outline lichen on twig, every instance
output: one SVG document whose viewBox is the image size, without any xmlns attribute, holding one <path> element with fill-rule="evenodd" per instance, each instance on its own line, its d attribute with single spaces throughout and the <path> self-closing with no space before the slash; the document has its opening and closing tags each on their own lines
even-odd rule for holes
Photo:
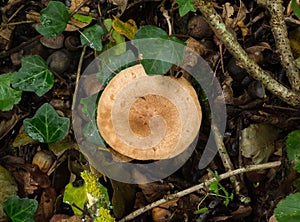
<svg viewBox="0 0 300 222">
<path fill-rule="evenodd" d="M 300 92 L 300 73 L 297 67 L 295 60 L 291 51 L 290 43 L 288 37 L 287 28 L 284 19 L 284 9 L 282 4 L 282 0 L 256 0 L 258 4 L 260 4 L 266 8 L 269 12 L 271 17 L 270 19 L 270 23 L 272 30 L 276 43 L 277 51 L 280 56 L 281 62 L 286 71 L 286 74 L 293 90 Z"/>
<path fill-rule="evenodd" d="M 283 101 L 293 106 L 300 106 L 300 94 L 288 88 L 274 79 L 269 73 L 265 71 L 260 67 L 251 59 L 249 57 L 245 51 L 241 46 L 233 35 L 226 27 L 220 15 L 216 11 L 213 6 L 210 2 L 200 0 L 196 0 L 194 3 L 196 9 L 200 10 L 202 14 L 206 20 L 213 30 L 215 34 L 223 43 L 228 50 L 235 58 L 244 69 L 254 78 L 262 82 L 263 85 L 272 93 L 278 97 Z"/>
</svg>

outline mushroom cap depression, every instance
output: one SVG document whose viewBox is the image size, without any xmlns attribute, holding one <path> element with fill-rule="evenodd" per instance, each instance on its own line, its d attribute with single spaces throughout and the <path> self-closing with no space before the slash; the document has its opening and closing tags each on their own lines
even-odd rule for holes
<svg viewBox="0 0 300 222">
<path fill-rule="evenodd" d="M 197 95 L 194 89 L 186 79 L 160 75 L 148 76 L 141 64 L 120 71 L 109 83 L 104 90 L 99 100 L 97 114 L 97 122 L 100 133 L 106 142 L 116 151 L 131 158 L 139 160 L 155 160 L 171 158 L 183 152 L 193 141 L 197 136 L 201 123 L 202 114 Z"/>
</svg>

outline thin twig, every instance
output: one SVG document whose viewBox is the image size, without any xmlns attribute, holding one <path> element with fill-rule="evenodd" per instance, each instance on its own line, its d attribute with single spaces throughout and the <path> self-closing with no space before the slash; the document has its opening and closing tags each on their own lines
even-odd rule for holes
<svg viewBox="0 0 300 222">
<path fill-rule="evenodd" d="M 281 60 L 282 66 L 286 69 L 286 74 L 288 78 L 292 88 L 296 91 L 300 92 L 300 73 L 298 69 L 294 58 L 292 53 L 288 36 L 287 28 L 284 20 L 284 16 L 283 1 L 281 0 L 256 0 L 258 4 L 262 5 L 269 11 L 271 16 L 270 23 L 272 30 L 276 43 L 277 50 Z"/>
<path fill-rule="evenodd" d="M 274 79 L 269 73 L 265 71 L 260 67 L 251 59 L 249 57 L 245 51 L 241 46 L 233 35 L 226 27 L 221 17 L 215 10 L 212 4 L 206 1 L 202 0 L 195 0 L 194 4 L 196 9 L 200 10 L 202 14 L 214 32 L 216 36 L 220 39 L 228 50 L 235 58 L 244 69 L 254 78 L 262 82 L 263 85 L 272 93 L 277 96 L 283 101 L 293 106 L 300 106 L 300 95 L 281 84 Z"/>
<path fill-rule="evenodd" d="M 82 51 L 79 62 L 77 70 L 76 79 L 75 88 L 73 98 L 72 107 L 72 111 L 73 111 L 76 104 L 76 100 L 77 96 L 78 87 L 81 71 L 82 66 L 84 57 L 86 50 L 87 46 L 85 45 L 82 50 Z"/>
<path fill-rule="evenodd" d="M 165 196 L 164 198 L 150 204 L 131 213 L 120 220 L 117 222 L 123 222 L 131 220 L 144 213 L 158 206 L 171 200 L 185 196 L 201 189 L 208 186 L 213 182 L 216 181 L 216 178 L 212 178 L 204 182 L 179 192 Z M 282 163 L 279 161 L 274 161 L 276 162 L 272 162 L 263 164 L 255 165 L 251 165 L 231 171 L 227 172 L 223 174 L 219 175 L 218 181 L 219 181 L 247 172 L 260 170 L 264 169 L 273 168 L 278 166 Z"/>
<path fill-rule="evenodd" d="M 219 156 L 221 157 L 221 159 L 226 171 L 229 172 L 234 170 L 234 167 L 232 162 L 227 151 L 223 141 L 223 137 L 219 131 L 219 130 L 215 124 L 213 123 L 212 122 L 211 126 L 215 139 L 216 144 L 217 144 Z M 235 189 L 235 192 L 241 201 L 245 203 L 249 203 L 251 201 L 250 198 L 245 196 L 240 193 L 241 187 L 241 185 L 239 179 L 235 176 L 230 178 L 231 182 L 232 182 Z"/>
</svg>

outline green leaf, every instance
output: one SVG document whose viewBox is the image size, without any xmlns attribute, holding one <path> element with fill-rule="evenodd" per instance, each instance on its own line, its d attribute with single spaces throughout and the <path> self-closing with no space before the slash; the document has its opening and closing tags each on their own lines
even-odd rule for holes
<svg viewBox="0 0 300 222">
<path fill-rule="evenodd" d="M 202 207 L 204 208 L 201 208 L 193 212 L 195 214 L 201 214 L 207 211 L 209 209 L 206 207 Z"/>
<path fill-rule="evenodd" d="M 65 186 L 63 201 L 63 202 L 69 204 L 72 208 L 74 212 L 74 214 L 78 215 L 82 215 L 82 211 L 78 210 L 80 209 L 84 210 L 84 206 L 85 204 L 88 200 L 86 186 L 86 184 L 84 184 L 80 187 L 74 187 L 72 183 L 70 183 Z M 77 207 L 73 206 L 76 205 Z"/>
<path fill-rule="evenodd" d="M 38 206 L 38 202 L 37 201 L 33 199 L 24 198 L 20 198 L 16 195 L 12 195 L 2 204 L 4 211 L 10 219 L 14 222 L 34 222 L 34 216 Z"/>
<path fill-rule="evenodd" d="M 91 22 L 93 19 L 91 16 L 83 15 L 76 13 L 73 15 L 73 19 L 74 18 L 78 21 L 85 23 L 89 23 L 87 24 L 91 23 Z"/>
<path fill-rule="evenodd" d="M 286 141 L 287 151 L 288 156 L 289 160 L 293 160 L 297 157 L 300 156 L 300 130 L 296 130 L 288 134 L 288 137 Z"/>
<path fill-rule="evenodd" d="M 0 182 L 1 186 L 0 193 L 0 203 L 3 203 L 10 195 L 15 194 L 17 193 L 18 189 L 17 185 L 14 179 L 8 170 L 3 167 L 0 164 Z M 4 216 L 2 205 L 0 205 L 0 219 L 3 215 Z"/>
<path fill-rule="evenodd" d="M 123 69 L 124 69 L 135 64 L 136 64 L 136 60 L 135 56 L 131 50 L 129 50 L 124 53 L 120 55 L 115 55 L 109 54 L 102 57 L 99 64 L 99 70 L 97 73 L 97 77 L 100 82 L 103 86 L 106 86 L 113 77 L 119 72 Z M 118 45 L 114 47 L 122 47 L 123 43 Z M 109 50 L 108 53 L 113 53 L 113 51 Z"/>
<path fill-rule="evenodd" d="M 70 120 L 65 117 L 60 117 L 55 110 L 50 104 L 46 103 L 40 107 L 35 114 L 33 118 L 28 118 L 24 119 L 23 123 L 26 131 L 29 136 L 35 140 L 45 143 L 52 143 L 62 139 L 67 135 L 70 124 Z"/>
<path fill-rule="evenodd" d="M 87 45 L 92 48 L 98 51 L 101 51 L 102 49 L 102 42 L 101 37 L 104 33 L 104 31 L 102 27 L 96 24 L 96 25 L 90 27 L 85 29 L 84 30 L 81 34 L 80 37 L 82 46 L 83 45 Z"/>
<path fill-rule="evenodd" d="M 196 10 L 194 6 L 194 0 L 176 0 L 176 1 L 178 4 L 179 9 L 179 13 L 181 17 L 185 15 L 189 12 L 192 11 L 192 12 L 196 12 Z"/>
<path fill-rule="evenodd" d="M 113 40 L 112 42 L 112 40 L 104 46 L 104 50 L 106 50 L 121 43 L 124 43 L 125 41 L 125 37 L 117 32 L 112 28 L 112 19 L 105 19 L 103 22 L 104 25 L 109 33 L 110 33 Z M 114 55 L 119 55 L 125 52 L 126 50 L 126 46 L 127 45 L 123 44 L 119 46 L 121 47 L 116 47 L 110 50 L 114 50 Z"/>
<path fill-rule="evenodd" d="M 97 126 L 96 119 L 96 112 L 98 101 L 99 94 L 95 94 L 91 96 L 86 98 L 81 98 L 80 102 L 83 106 L 82 111 L 86 116 L 88 119 L 88 123 L 84 126 L 83 130 L 83 134 L 86 140 L 89 142 L 101 147 L 106 147 L 106 144 L 99 131 Z"/>
<path fill-rule="evenodd" d="M 215 180 L 217 181 L 213 181 L 209 186 L 209 190 L 212 191 L 217 195 L 219 195 L 219 181 Z"/>
<path fill-rule="evenodd" d="M 300 204 L 299 206 L 300 198 L 300 193 L 296 193 L 288 195 L 285 199 L 284 199 L 280 201 L 274 211 L 274 214 L 278 222 L 299 222 L 300 220 Z"/>
<path fill-rule="evenodd" d="M 147 25 L 140 28 L 135 35 L 132 41 L 135 46 L 137 47 L 139 54 L 142 54 L 144 58 L 148 59 L 142 59 L 141 63 L 144 67 L 147 74 L 151 75 L 156 74 L 165 74 L 171 67 L 173 63 L 162 61 L 167 58 L 168 61 L 172 61 L 175 64 L 183 62 L 184 51 L 184 47 L 178 47 L 178 43 L 184 44 L 183 42 L 175 37 L 171 37 L 163 30 L 155 26 Z M 147 37 L 151 39 L 149 43 L 142 41 L 137 41 L 135 40 L 147 39 Z"/>
<path fill-rule="evenodd" d="M 61 2 L 57 1 L 50 1 L 47 7 L 40 12 L 40 20 L 41 24 L 37 26 L 36 25 L 36 30 L 41 34 L 47 37 L 52 37 L 57 35 L 61 33 L 66 29 L 67 23 L 69 19 L 69 14 L 67 10 L 65 5 Z"/>
<path fill-rule="evenodd" d="M 14 79 L 12 86 L 17 89 L 19 90 L 35 92 L 38 96 L 42 96 L 43 95 L 51 89 L 54 83 L 54 78 L 46 63 L 40 56 L 36 55 L 28 57 L 22 59 L 22 66 L 15 76 Z"/>
<path fill-rule="evenodd" d="M 292 7 L 293 11 L 297 17 L 299 20 L 300 18 L 300 9 L 297 3 L 297 0 L 292 0 Z"/>
<path fill-rule="evenodd" d="M 14 104 L 18 104 L 21 99 L 22 91 L 16 90 L 12 88 L 10 86 L 13 81 L 14 77 L 16 73 L 15 72 L 13 73 L 9 73 L 0 75 L 0 110 L 4 111 L 8 111 L 12 109 L 14 105 Z"/>
</svg>

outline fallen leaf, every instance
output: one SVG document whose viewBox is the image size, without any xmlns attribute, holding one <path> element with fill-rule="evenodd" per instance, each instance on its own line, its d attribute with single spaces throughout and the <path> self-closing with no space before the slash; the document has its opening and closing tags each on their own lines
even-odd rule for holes
<svg viewBox="0 0 300 222">
<path fill-rule="evenodd" d="M 270 156 L 274 151 L 275 147 L 274 143 L 279 133 L 279 129 L 267 124 L 251 124 L 251 125 L 243 130 L 242 129 L 241 144 L 241 151 L 243 156 L 247 158 L 251 158 L 251 159 L 254 164 L 258 164 L 265 163 L 267 162 Z"/>
<path fill-rule="evenodd" d="M 54 206 L 56 199 L 56 194 L 54 188 L 50 187 L 52 188 L 47 188 L 47 189 L 43 191 L 35 216 L 35 221 L 49 221 L 49 219 L 53 216 L 54 210 Z"/>
<path fill-rule="evenodd" d="M 132 40 L 134 36 L 137 31 L 137 26 L 134 20 L 130 19 L 126 22 L 121 21 L 119 18 L 114 16 L 114 19 L 112 23 L 112 26 L 116 32 L 127 37 L 130 40 Z"/>
<path fill-rule="evenodd" d="M 0 165 L 0 187 L 1 185 L 0 194 L 0 203 L 3 203 L 9 196 L 13 194 L 17 194 L 18 188 L 16 183 L 15 180 L 10 173 L 10 172 Z M 4 217 L 3 207 L 2 209 L 2 204 L 0 204 L 0 219 L 3 215 Z"/>
</svg>

